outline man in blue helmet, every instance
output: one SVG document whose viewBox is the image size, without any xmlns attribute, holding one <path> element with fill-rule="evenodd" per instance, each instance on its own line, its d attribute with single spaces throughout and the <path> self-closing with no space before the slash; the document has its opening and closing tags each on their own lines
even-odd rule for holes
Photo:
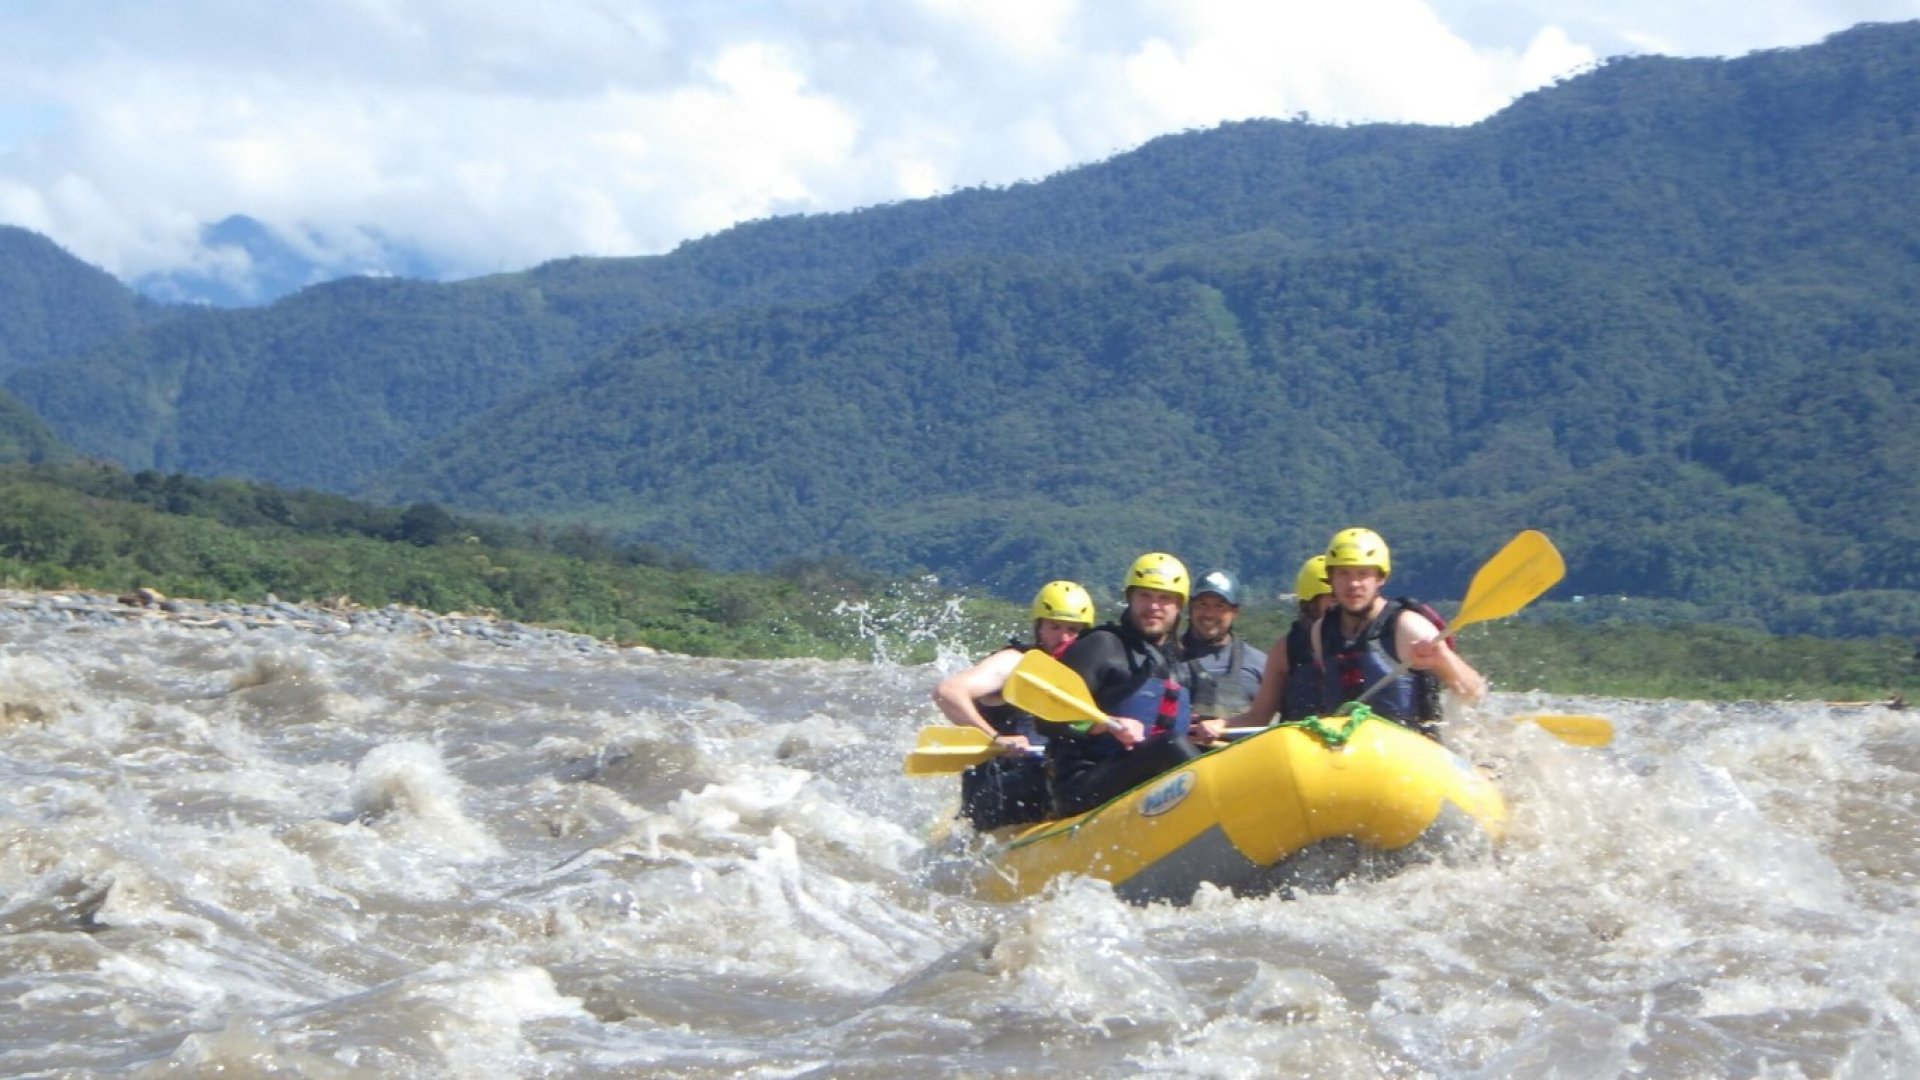
<svg viewBox="0 0 1920 1080">
<path fill-rule="evenodd" d="M 1207 743 L 1217 738 L 1228 718 L 1248 711 L 1259 689 L 1266 664 L 1266 653 L 1248 646 L 1232 632 L 1241 604 L 1241 590 L 1232 573 L 1214 568 L 1196 579 L 1188 606 L 1188 626 L 1180 641 L 1196 718 L 1192 736 L 1196 742 Z"/>
</svg>

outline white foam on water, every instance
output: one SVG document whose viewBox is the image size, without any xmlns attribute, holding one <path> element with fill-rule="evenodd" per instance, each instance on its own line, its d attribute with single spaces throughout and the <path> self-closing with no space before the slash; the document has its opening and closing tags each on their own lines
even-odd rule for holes
<svg viewBox="0 0 1920 1080">
<path fill-rule="evenodd" d="M 596 877 L 585 891 L 576 888 L 568 910 L 577 926 L 652 963 L 673 966 L 693 964 L 755 976 L 801 969 L 826 989 L 873 992 L 885 987 L 904 965 L 929 959 L 938 951 L 924 916 L 900 909 L 884 885 L 871 880 L 913 842 L 902 830 L 865 823 L 865 831 L 880 833 L 847 844 L 843 859 L 803 854 L 799 837 L 817 847 L 855 836 L 846 811 L 823 801 L 811 776 L 801 771 L 763 767 L 741 783 L 708 786 L 679 796 L 663 813 L 647 816 L 629 838 L 608 848 L 598 867 L 618 880 L 617 886 Z M 860 866 L 860 873 L 830 873 L 819 864 Z"/>
<path fill-rule="evenodd" d="M 0 709 L 0 728 L 10 740 L 43 731 L 51 724 L 82 711 L 80 703 L 87 695 L 69 663 L 42 654 L 22 651 L 15 647 L 0 648 L 0 687 L 4 687 L 4 709 Z"/>
<path fill-rule="evenodd" d="M 379 1073 L 355 1068 L 336 1059 L 290 1047 L 263 1019 L 247 1015 L 235 1015 L 218 1030 L 189 1034 L 163 1060 L 149 1061 L 129 1071 L 134 1080 L 160 1080 L 167 1077 L 190 1076 L 297 1076 L 314 1080 L 368 1080 Z"/>
<path fill-rule="evenodd" d="M 464 809 L 464 786 L 448 770 L 438 748 L 423 742 L 410 741 L 380 745 L 365 754 L 355 769 L 348 797 L 354 813 L 386 842 L 410 849 L 422 860 L 448 865 L 470 863 L 499 856 L 503 850 L 483 826 L 470 819 Z"/>
<path fill-rule="evenodd" d="M 481 969 L 439 963 L 398 980 L 316 1006 L 270 1015 L 241 1012 L 217 1028 L 188 1034 L 164 1059 L 148 1063 L 138 1075 L 221 1074 L 365 1077 L 404 1075 L 512 1077 L 549 1072 L 554 1065 L 528 1036 L 530 1026 L 564 1030 L 584 1017 L 578 1000 L 557 992 L 550 974 L 535 966 Z"/>
<path fill-rule="evenodd" d="M 1198 1016 L 1178 978 L 1143 945 L 1149 926 L 1139 910 L 1119 900 L 1107 884 L 1075 877 L 1051 889 L 1005 928 L 989 954 L 991 965 L 1011 978 L 1008 997 L 1081 1023 L 1104 1026 L 1179 1025 Z"/>
<path fill-rule="evenodd" d="M 1513 811 L 1506 842 L 1491 853 L 1406 865 L 1376 860 L 1329 890 L 1253 899 L 1204 888 L 1190 907 L 1131 908 L 1098 883 L 1068 879 L 1028 902 L 993 904 L 924 885 L 922 863 L 966 854 L 929 848 L 956 782 L 899 774 L 943 665 L 712 661 L 407 637 L 0 626 L 0 932 L 1 1066 L 19 1074 L 295 1073 L 305 1075 L 1018 1075 L 1391 1075 L 1902 1076 L 1920 1073 L 1920 933 L 1915 924 L 1920 758 L 1912 716 L 1865 710 L 1502 696 L 1449 731 L 1449 742 L 1494 770 Z M 1616 722 L 1612 746 L 1575 748 L 1508 717 L 1522 711 L 1598 712 Z"/>
<path fill-rule="evenodd" d="M 560 994 L 545 969 L 525 966 L 502 970 L 461 972 L 439 967 L 413 979 L 403 998 L 433 1010 L 439 1018 L 430 1035 L 456 1076 L 516 1076 L 537 1058 L 537 1049 L 525 1040 L 524 1026 L 534 1021 L 583 1018 L 580 1000 Z"/>
</svg>

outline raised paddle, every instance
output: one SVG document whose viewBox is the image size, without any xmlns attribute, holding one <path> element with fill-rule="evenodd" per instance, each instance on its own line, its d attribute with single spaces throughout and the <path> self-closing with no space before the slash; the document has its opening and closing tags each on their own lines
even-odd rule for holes
<svg viewBox="0 0 1920 1080">
<path fill-rule="evenodd" d="M 1535 530 L 1525 530 L 1517 535 L 1476 572 L 1460 609 L 1447 628 L 1450 634 L 1469 625 L 1514 614 L 1564 577 L 1565 565 L 1560 554 L 1544 534 Z M 1356 701 L 1363 704 L 1387 685 L 1405 674 L 1411 667 L 1409 659 L 1404 658 L 1363 693 Z"/>
<path fill-rule="evenodd" d="M 1036 649 L 1025 652 L 1001 692 L 1004 699 L 1015 707 L 1042 719 L 1059 723 L 1105 725 L 1108 716 L 1094 702 L 1084 680 L 1077 672 L 1041 650 Z"/>
</svg>

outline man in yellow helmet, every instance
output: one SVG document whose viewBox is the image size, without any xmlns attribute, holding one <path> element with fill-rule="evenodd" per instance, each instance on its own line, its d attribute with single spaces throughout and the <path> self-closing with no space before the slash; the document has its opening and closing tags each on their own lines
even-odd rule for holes
<svg viewBox="0 0 1920 1080">
<path fill-rule="evenodd" d="M 1156 552 L 1136 559 L 1123 582 L 1128 607 L 1118 622 L 1097 627 L 1074 643 L 1059 659 L 1079 674 L 1107 720 L 1095 725 L 1047 724 L 1047 760 L 1054 812 L 1061 817 L 1084 812 L 1159 774 L 1195 758 L 1200 752 L 1186 737 L 1192 720 L 1190 695 L 1179 679 L 1178 622 L 1190 588 L 1186 567 L 1173 556 Z"/>
<path fill-rule="evenodd" d="M 1265 673 L 1249 710 L 1224 722 L 1223 726 L 1267 726 L 1277 714 L 1283 722 L 1321 714 L 1322 675 L 1313 654 L 1312 627 L 1333 605 L 1331 586 L 1327 580 L 1326 557 L 1323 552 L 1306 559 L 1297 574 L 1294 591 L 1298 602 L 1298 614 L 1286 633 L 1267 652 Z"/>
<path fill-rule="evenodd" d="M 1319 621 L 1312 632 L 1314 655 L 1322 670 L 1322 704 L 1329 709 L 1371 693 L 1367 703 L 1379 713 L 1437 739 L 1440 716 L 1438 689 L 1442 684 L 1469 700 L 1479 700 L 1486 692 L 1485 679 L 1447 644 L 1438 625 L 1404 598 L 1389 599 L 1382 590 L 1391 572 L 1390 553 L 1382 537 L 1367 528 L 1349 528 L 1336 533 L 1329 544 L 1325 562 L 1334 605 Z M 1394 674 L 1402 657 L 1412 669 Z"/>
<path fill-rule="evenodd" d="M 1005 749 L 1003 755 L 967 770 L 962 776 L 962 814 L 980 831 L 1044 819 L 1051 807 L 1044 765 L 1034 750 L 1039 747 L 1034 718 L 1003 700 L 1002 691 L 1025 651 L 1037 647 L 1057 658 L 1095 622 L 1095 606 L 1087 590 L 1073 581 L 1055 580 L 1041 587 L 1030 604 L 1034 644 L 1012 641 L 965 670 L 943 679 L 932 692 L 935 704 L 952 724 L 980 729 Z"/>
</svg>

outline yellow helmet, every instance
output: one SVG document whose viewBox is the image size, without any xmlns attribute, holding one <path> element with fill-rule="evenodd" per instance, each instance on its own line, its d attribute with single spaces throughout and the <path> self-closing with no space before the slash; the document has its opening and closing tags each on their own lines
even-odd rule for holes
<svg viewBox="0 0 1920 1080">
<path fill-rule="evenodd" d="M 1373 530 L 1355 527 L 1342 530 L 1332 537 L 1325 558 L 1325 566 L 1329 572 L 1336 567 L 1377 567 L 1385 578 L 1391 574 L 1390 552 L 1384 540 Z"/>
<path fill-rule="evenodd" d="M 1091 626 L 1095 623 L 1095 606 L 1090 594 L 1078 583 L 1065 580 L 1055 580 L 1043 586 L 1034 596 L 1031 607 L 1031 617 L 1035 620 L 1045 619 Z"/>
<path fill-rule="evenodd" d="M 1328 579 L 1327 557 L 1324 553 L 1308 558 L 1301 567 L 1296 579 L 1295 592 L 1300 602 L 1307 602 L 1332 592 Z"/>
<path fill-rule="evenodd" d="M 1184 605 L 1189 595 L 1189 583 L 1187 569 L 1181 561 L 1168 554 L 1155 552 L 1142 555 L 1132 565 L 1123 584 L 1123 590 L 1139 587 L 1164 591 L 1177 594 Z"/>
</svg>

